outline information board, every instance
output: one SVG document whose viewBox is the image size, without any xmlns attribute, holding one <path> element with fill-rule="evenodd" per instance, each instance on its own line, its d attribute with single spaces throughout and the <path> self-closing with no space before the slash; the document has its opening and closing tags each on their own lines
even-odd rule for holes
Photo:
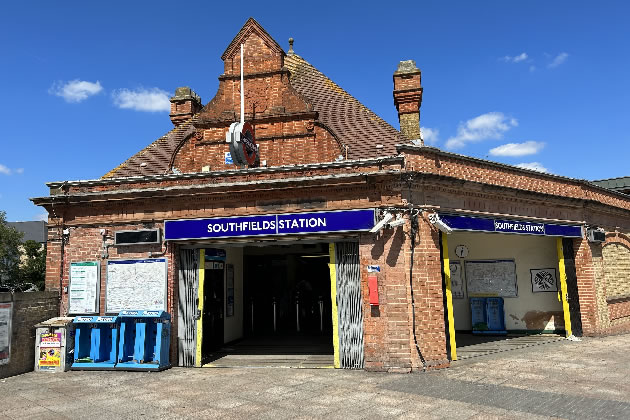
<svg viewBox="0 0 630 420">
<path fill-rule="evenodd" d="M 467 286 L 468 297 L 481 296 L 517 297 L 517 284 L 515 260 L 474 260 L 465 262 L 465 274 Z"/>
<path fill-rule="evenodd" d="M 126 260 L 111 260 L 107 262 L 106 313 L 117 313 L 122 310 L 167 310 L 167 258 L 156 258 L 154 259 Z"/>
<path fill-rule="evenodd" d="M 10 359 L 10 353 L 12 329 L 12 311 L 13 303 L 0 303 L 0 365 L 8 364 Z"/>
<path fill-rule="evenodd" d="M 70 265 L 69 307 L 69 314 L 89 314 L 98 313 L 99 309 L 100 281 L 100 266 L 99 262 L 76 262 Z"/>
<path fill-rule="evenodd" d="M 449 264 L 450 269 L 450 273 L 451 287 L 452 298 L 457 299 L 464 299 L 464 291 L 462 275 L 461 265 L 459 261 L 454 261 Z"/>
</svg>

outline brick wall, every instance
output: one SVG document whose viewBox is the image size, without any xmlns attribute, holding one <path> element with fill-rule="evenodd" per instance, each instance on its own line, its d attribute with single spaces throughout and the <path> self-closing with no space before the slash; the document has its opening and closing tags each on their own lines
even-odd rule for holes
<svg viewBox="0 0 630 420">
<path fill-rule="evenodd" d="M 617 242 L 608 242 L 602 247 L 602 252 L 605 263 L 606 295 L 606 299 L 614 299 L 622 297 L 630 297 L 630 247 L 624 241 Z"/>
<path fill-rule="evenodd" d="M 58 316 L 58 292 L 45 292 L 19 293 L 14 294 L 6 293 L 0 293 L 0 303 L 13 302 L 12 331 L 10 358 L 9 364 L 0 366 L 0 378 L 21 374 L 33 370 L 35 361 L 35 325 L 48 319 Z"/>
</svg>

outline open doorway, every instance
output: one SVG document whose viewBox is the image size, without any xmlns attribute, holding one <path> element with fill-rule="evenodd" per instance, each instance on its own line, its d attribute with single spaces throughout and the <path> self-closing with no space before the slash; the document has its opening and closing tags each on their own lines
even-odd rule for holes
<svg viewBox="0 0 630 420">
<path fill-rule="evenodd" d="M 229 262 L 206 261 L 204 286 L 203 327 L 203 364 L 213 366 L 271 366 L 294 367 L 329 367 L 334 365 L 333 333 L 329 247 L 329 243 L 312 243 L 259 246 L 245 246 L 238 249 L 226 248 Z M 236 253 L 240 256 L 237 260 L 229 258 Z M 241 320 L 236 329 L 232 321 Z M 233 281 L 234 271 L 239 278 Z M 240 334 L 233 334 L 237 328 Z"/>
</svg>

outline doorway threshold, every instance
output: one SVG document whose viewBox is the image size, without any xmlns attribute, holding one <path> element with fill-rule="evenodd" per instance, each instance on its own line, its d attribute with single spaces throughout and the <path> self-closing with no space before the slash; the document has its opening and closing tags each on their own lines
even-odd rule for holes
<svg viewBox="0 0 630 420">
<path fill-rule="evenodd" d="M 202 366 L 205 368 L 286 368 L 309 369 L 321 369 L 334 368 L 334 359 L 333 355 L 309 354 L 299 355 L 295 354 L 289 355 L 280 355 L 276 354 L 262 355 L 256 355 L 230 354 L 220 355 L 218 354 L 213 357 L 213 361 Z"/>
</svg>

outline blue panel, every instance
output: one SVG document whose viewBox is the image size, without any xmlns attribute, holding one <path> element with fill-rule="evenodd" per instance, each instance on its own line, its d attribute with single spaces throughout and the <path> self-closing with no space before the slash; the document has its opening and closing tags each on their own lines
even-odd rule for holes
<svg viewBox="0 0 630 420">
<path fill-rule="evenodd" d="M 357 210 L 268 215 L 246 216 L 239 217 L 186 220 L 165 221 L 165 240 L 200 239 L 294 234 L 320 233 L 370 230 L 375 224 L 375 209 L 366 210 Z"/>
<path fill-rule="evenodd" d="M 440 219 L 454 230 L 508 233 L 567 237 L 582 237 L 582 227 L 578 225 L 566 225 L 548 224 L 526 221 L 485 218 L 467 216 L 444 214 L 440 214 Z"/>
</svg>

